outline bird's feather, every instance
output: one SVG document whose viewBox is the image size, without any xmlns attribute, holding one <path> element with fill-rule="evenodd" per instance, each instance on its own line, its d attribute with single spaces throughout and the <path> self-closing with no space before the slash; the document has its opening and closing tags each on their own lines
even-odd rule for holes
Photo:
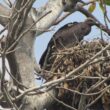
<svg viewBox="0 0 110 110">
<path fill-rule="evenodd" d="M 85 36 L 89 34 L 91 30 L 91 26 L 94 25 L 94 21 L 92 22 L 91 20 L 87 20 L 84 22 L 79 22 L 79 23 L 77 22 L 69 23 L 60 28 L 53 36 L 48 44 L 48 45 L 40 60 L 40 62 L 39 62 L 42 68 L 45 64 L 46 67 L 46 62 L 48 62 L 50 57 L 51 57 L 53 52 L 55 53 L 55 50 L 57 53 L 58 49 L 64 49 L 65 46 L 67 48 L 73 45 L 76 41 L 79 41 L 80 42 L 84 37 Z"/>
</svg>

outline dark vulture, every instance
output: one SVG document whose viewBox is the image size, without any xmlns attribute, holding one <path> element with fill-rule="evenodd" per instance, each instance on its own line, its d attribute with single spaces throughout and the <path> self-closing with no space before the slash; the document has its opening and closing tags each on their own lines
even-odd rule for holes
<svg viewBox="0 0 110 110">
<path fill-rule="evenodd" d="M 89 18 L 83 22 L 76 22 L 67 24 L 60 28 L 53 36 L 48 44 L 47 48 L 43 54 L 39 62 L 43 71 L 41 73 L 42 77 L 47 81 L 53 80 L 60 77 L 65 75 L 66 74 L 67 74 L 73 70 L 78 67 L 86 61 L 95 51 L 95 50 L 99 51 L 101 47 L 98 42 L 97 46 L 95 43 L 90 46 L 87 44 L 85 47 L 86 52 L 82 49 L 85 45 L 82 46 L 79 44 L 82 39 L 83 41 L 84 36 L 88 35 L 91 31 L 91 27 L 94 25 L 98 25 L 97 24 L 93 19 Z M 83 99 L 82 94 L 82 96 L 74 93 L 74 94 L 68 91 L 61 89 L 59 89 L 58 96 L 57 98 L 65 103 L 78 109 L 79 110 L 86 110 L 84 109 L 80 109 L 80 102 L 84 102 L 83 107 L 87 106 L 85 105 L 87 104 L 95 99 L 95 96 L 93 97 Z M 86 91 L 87 88 L 91 87 L 92 83 L 93 85 L 98 81 L 94 80 L 89 80 L 78 78 L 77 79 L 66 82 L 65 81 L 58 85 L 58 86 L 68 88 L 72 90 L 75 90 L 80 92 L 85 91 Z M 97 71 L 95 71 L 96 66 L 91 67 L 86 69 L 81 72 L 77 73 L 79 74 L 84 72 L 86 76 L 86 74 L 90 74 L 90 76 L 95 74 L 95 72 L 98 73 L 96 72 L 102 69 L 97 69 Z M 52 105 L 52 109 L 48 109 L 51 110 L 69 110 L 71 109 L 67 108 L 56 102 Z M 98 100 L 100 101 L 95 104 L 89 109 L 87 110 L 102 110 L 102 104 L 101 100 Z M 73 53 L 69 53 L 70 50 L 72 50 L 74 49 Z M 84 54 L 88 53 L 87 54 L 87 55 Z M 67 54 L 64 53 L 66 52 Z M 94 49 L 93 47 L 94 45 Z M 87 87 L 86 85 L 87 83 Z"/>
<path fill-rule="evenodd" d="M 41 58 L 39 63 L 40 63 L 42 69 L 45 69 L 50 71 L 51 70 L 51 66 L 49 66 L 53 64 L 51 64 L 49 65 L 50 60 L 50 56 L 51 58 L 53 51 L 54 53 L 57 52 L 59 50 L 60 50 L 71 47 L 76 43 L 80 42 L 84 37 L 84 36 L 88 35 L 91 31 L 91 27 L 97 23 L 91 18 L 89 18 L 87 19 L 83 22 L 77 22 L 69 23 L 60 28 L 53 36 L 48 44 L 47 48 L 43 54 Z"/>
</svg>

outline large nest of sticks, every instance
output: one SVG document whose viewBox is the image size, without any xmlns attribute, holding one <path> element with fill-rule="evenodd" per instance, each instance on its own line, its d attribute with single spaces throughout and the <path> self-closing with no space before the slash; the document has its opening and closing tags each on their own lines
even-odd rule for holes
<svg viewBox="0 0 110 110">
<path fill-rule="evenodd" d="M 86 110 L 82 108 L 86 108 L 88 110 L 109 110 L 106 108 L 110 108 L 110 83 L 110 74 L 109 76 L 110 70 L 110 49 L 108 49 L 103 52 L 97 57 L 92 61 L 85 67 L 81 70 L 74 74 L 70 77 L 65 79 L 65 81 L 61 84 L 58 86 L 59 90 L 59 93 L 58 98 L 64 102 L 65 103 L 79 110 Z M 84 41 L 77 45 L 70 48 L 65 48 L 65 49 L 53 52 L 51 56 L 48 60 L 48 64 L 46 68 L 45 66 L 45 70 L 49 72 L 47 73 L 51 73 L 47 76 L 49 77 L 49 81 L 58 78 L 63 77 L 73 71 L 87 61 L 92 57 L 94 56 L 105 47 L 108 43 L 99 39 L 95 39 L 94 41 L 88 42 Z M 55 106 L 55 110 L 62 110 L 62 106 L 60 104 L 56 103 Z M 69 110 L 68 107 L 63 107 L 63 110 Z"/>
</svg>

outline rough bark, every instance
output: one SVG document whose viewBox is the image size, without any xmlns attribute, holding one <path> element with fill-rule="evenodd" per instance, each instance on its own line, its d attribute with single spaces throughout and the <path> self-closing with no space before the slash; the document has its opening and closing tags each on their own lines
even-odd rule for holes
<svg viewBox="0 0 110 110">
<path fill-rule="evenodd" d="M 9 40 L 8 45 L 9 47 L 14 40 L 12 39 L 16 39 L 34 22 L 35 22 L 41 17 L 48 12 L 50 11 L 52 12 L 48 14 L 43 18 L 36 24 L 36 28 L 38 28 L 35 33 L 35 31 L 29 31 L 24 35 L 23 36 L 17 44 L 17 45 L 14 46 L 14 48 L 16 47 L 17 48 L 15 52 L 8 54 L 7 56 L 11 70 L 11 73 L 18 81 L 23 83 L 27 88 L 31 87 L 36 86 L 34 76 L 34 71 L 35 65 L 33 55 L 33 45 L 35 40 L 35 36 L 37 36 L 44 32 L 50 27 L 51 27 L 57 18 L 61 15 L 64 10 L 70 6 L 72 2 L 71 2 L 67 0 L 65 2 L 65 4 L 63 4 L 63 0 L 49 0 L 47 4 L 43 7 L 41 9 L 37 10 L 37 13 L 34 13 L 36 16 L 33 17 L 33 13 L 32 12 L 34 11 L 30 11 L 30 15 L 32 16 L 27 16 L 31 6 L 34 1 L 35 0 L 31 1 L 30 2 L 28 9 L 29 8 L 28 10 L 24 9 L 21 13 L 21 16 L 19 13 L 16 18 L 15 16 L 16 19 L 13 19 L 9 22 L 8 22 L 9 20 L 10 13 L 12 13 L 12 15 L 16 14 L 16 10 L 10 11 L 12 10 L 9 10 L 0 4 L 0 25 L 1 23 L 4 27 L 5 26 L 9 23 L 9 24 L 8 27 L 8 36 Z M 22 101 L 23 104 L 22 109 L 23 110 L 41 110 L 51 104 L 52 100 L 53 102 L 54 100 L 48 93 L 44 93 L 39 95 L 33 96 L 25 96 Z M 26 0 L 21 1 L 17 0 L 16 0 L 15 7 L 15 8 L 19 10 L 26 1 Z M 48 91 L 51 93 L 52 93 L 55 97 L 56 93 L 53 88 L 53 90 Z M 14 85 L 21 87 L 19 84 L 14 81 Z M 44 31 L 39 30 L 40 29 L 44 29 Z M 17 18 L 21 17 L 17 20 L 19 21 L 16 21 Z M 23 20 L 23 22 L 20 21 Z M 26 14 L 25 12 L 26 10 Z"/>
<path fill-rule="evenodd" d="M 11 11 L 11 10 L 6 8 L 6 7 L 1 4 L 0 5 L 0 24 L 4 26 L 8 23 L 9 19 L 8 19 L 10 15 Z"/>
</svg>

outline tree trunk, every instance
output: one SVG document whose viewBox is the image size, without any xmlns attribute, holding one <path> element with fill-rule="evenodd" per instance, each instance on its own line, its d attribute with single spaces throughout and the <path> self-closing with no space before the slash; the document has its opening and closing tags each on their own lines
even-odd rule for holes
<svg viewBox="0 0 110 110">
<path fill-rule="evenodd" d="M 36 86 L 34 75 L 33 73 L 34 73 L 35 64 L 34 62 L 33 47 L 35 39 L 35 37 L 41 34 L 46 30 L 51 27 L 56 20 L 62 13 L 62 12 L 72 4 L 71 0 L 66 0 L 64 5 L 63 0 L 49 0 L 47 4 L 36 12 L 31 9 L 31 10 L 28 16 L 28 12 L 29 12 L 31 6 L 34 1 L 31 0 L 27 6 L 28 7 L 21 12 L 22 13 L 17 13 L 15 9 L 10 10 L 0 4 L 0 23 L 4 26 L 6 26 L 8 23 L 8 35 L 9 41 L 8 43 L 13 41 L 14 39 L 16 43 L 16 39 L 30 26 L 31 26 L 33 22 L 37 22 L 38 19 L 40 21 L 35 25 L 34 29 L 35 27 L 36 32 L 31 30 L 32 31 L 28 31 L 18 42 L 16 47 L 14 47 L 15 51 L 8 54 L 7 56 L 9 63 L 11 71 L 11 73 L 16 79 L 17 80 L 28 88 Z M 49 91 L 50 92 L 39 94 L 40 95 L 26 96 L 22 97 L 22 99 L 19 105 L 22 105 L 21 109 L 24 110 L 42 110 L 50 105 L 55 100 L 49 95 L 50 93 L 55 96 L 56 96 L 57 93 L 55 89 L 53 89 Z M 16 0 L 15 7 L 15 8 L 19 10 L 22 8 L 23 8 L 23 4 L 25 5 L 27 2 L 27 0 L 20 1 Z M 14 82 L 13 84 L 17 86 L 17 87 L 22 89 L 24 88 L 20 85 L 14 80 L 12 81 Z M 9 16 L 11 15 L 15 16 L 13 15 L 17 14 L 17 17 L 15 17 L 16 19 L 9 20 Z M 46 15 L 44 14 L 48 13 L 49 12 L 50 10 L 50 13 Z M 43 18 L 42 16 L 44 15 L 45 15 Z"/>
</svg>

